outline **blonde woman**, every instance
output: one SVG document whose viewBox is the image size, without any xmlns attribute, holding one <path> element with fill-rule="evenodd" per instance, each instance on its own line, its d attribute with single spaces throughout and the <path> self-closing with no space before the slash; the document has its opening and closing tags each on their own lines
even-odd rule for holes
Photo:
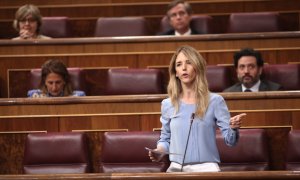
<svg viewBox="0 0 300 180">
<path fill-rule="evenodd" d="M 162 100 L 162 106 L 161 119 L 162 127 L 160 139 L 157 144 L 157 148 L 153 152 L 149 151 L 149 156 L 152 161 L 158 161 L 159 159 L 155 152 L 167 152 L 171 153 L 169 156 L 171 164 L 166 172 L 217 172 L 221 170 L 218 165 L 220 159 L 216 143 L 216 129 L 220 128 L 222 134 L 227 145 L 233 146 L 238 142 L 239 134 L 238 128 L 241 126 L 241 120 L 245 114 L 241 114 L 231 118 L 226 104 L 222 96 L 209 92 L 206 76 L 206 63 L 203 57 L 193 48 L 189 46 L 182 46 L 177 49 L 170 62 L 169 71 L 170 78 L 168 86 L 168 92 L 169 98 Z"/>
<path fill-rule="evenodd" d="M 42 17 L 38 8 L 38 7 L 35 6 L 31 4 L 27 4 L 25 5 L 20 7 L 17 11 L 15 15 L 15 19 L 13 25 L 15 29 L 19 32 L 19 36 L 15 38 L 12 39 L 14 40 L 33 39 L 49 39 L 51 38 L 40 34 L 40 30 L 42 23 Z"/>
</svg>

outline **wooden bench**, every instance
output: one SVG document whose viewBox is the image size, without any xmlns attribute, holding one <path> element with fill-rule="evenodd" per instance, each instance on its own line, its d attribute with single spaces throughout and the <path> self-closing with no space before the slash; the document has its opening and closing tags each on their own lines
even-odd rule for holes
<svg viewBox="0 0 300 180">
<path fill-rule="evenodd" d="M 93 37 L 95 33 L 96 23 L 98 16 L 93 17 L 69 17 L 69 25 L 72 30 L 72 37 Z M 299 10 L 295 10 L 291 11 L 279 11 L 279 21 L 280 31 L 297 31 L 300 29 L 299 20 Z M 226 33 L 229 19 L 230 13 L 211 13 L 209 14 L 212 18 L 212 26 L 214 34 L 221 33 Z M 12 27 L 12 23 L 13 19 L 0 19 L 0 27 L 2 27 L 0 30 L 0 38 L 3 39 L 5 38 L 8 39 L 18 36 L 16 30 Z M 162 15 L 157 15 L 145 16 L 148 27 L 149 34 L 155 35 L 160 32 L 160 27 L 161 19 L 163 18 L 164 14 Z M 51 15 L 54 16 L 59 16 L 57 15 Z M 202 12 L 198 14 L 203 14 Z M 141 16 L 140 14 L 136 16 Z"/>
<path fill-rule="evenodd" d="M 22 41 L 0 40 L 0 60 L 1 64 L 0 73 L 0 78 L 2 82 L 0 87 L 1 97 L 8 97 L 7 69 L 25 69 L 40 68 L 43 63 L 50 58 L 54 58 L 61 59 L 69 67 L 115 67 L 126 66 L 130 68 L 146 68 L 152 66 L 167 66 L 174 52 L 179 45 L 187 44 L 196 48 L 205 58 L 209 65 L 224 64 L 232 64 L 232 58 L 234 53 L 243 47 L 251 47 L 262 52 L 265 61 L 271 64 L 283 64 L 289 62 L 298 62 L 300 50 L 300 32 L 276 32 L 272 33 L 231 34 L 205 35 L 196 35 L 192 37 L 162 37 L 152 36 L 148 37 L 114 38 L 76 38 L 33 41 Z"/>
</svg>

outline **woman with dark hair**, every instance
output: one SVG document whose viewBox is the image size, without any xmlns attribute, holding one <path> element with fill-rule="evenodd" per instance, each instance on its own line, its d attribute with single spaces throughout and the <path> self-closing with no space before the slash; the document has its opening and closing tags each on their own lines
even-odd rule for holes
<svg viewBox="0 0 300 180">
<path fill-rule="evenodd" d="M 36 6 L 30 4 L 26 4 L 26 5 L 20 7 L 17 11 L 15 15 L 15 19 L 13 23 L 13 27 L 19 32 L 19 36 L 15 38 L 13 38 L 13 40 L 32 39 L 49 39 L 51 38 L 40 34 L 40 30 L 42 23 L 42 17 L 39 10 Z"/>
<path fill-rule="evenodd" d="M 36 89 L 28 91 L 28 97 L 52 97 L 73 96 L 85 96 L 85 93 L 82 91 L 73 91 L 72 85 L 70 80 L 70 76 L 66 67 L 63 63 L 57 60 L 49 60 L 42 65 L 41 76 L 40 89 Z"/>
</svg>

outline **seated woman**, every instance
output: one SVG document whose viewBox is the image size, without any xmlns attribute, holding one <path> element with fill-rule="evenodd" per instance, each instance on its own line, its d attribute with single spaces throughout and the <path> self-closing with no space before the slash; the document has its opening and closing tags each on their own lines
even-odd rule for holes
<svg viewBox="0 0 300 180">
<path fill-rule="evenodd" d="M 27 94 L 29 98 L 30 97 L 34 98 L 45 97 L 54 97 L 73 96 L 85 96 L 85 92 L 81 91 L 74 91 L 70 80 L 70 76 L 66 67 L 63 63 L 57 60 L 48 60 L 42 65 L 41 76 L 40 89 L 29 90 Z"/>
<path fill-rule="evenodd" d="M 51 38 L 40 34 L 40 30 L 42 23 L 42 17 L 39 10 L 36 6 L 30 4 L 26 4 L 26 5 L 20 7 L 17 11 L 15 15 L 15 19 L 13 23 L 14 28 L 19 32 L 19 36 L 15 38 L 12 39 L 14 40 L 33 39 L 49 39 Z"/>
</svg>

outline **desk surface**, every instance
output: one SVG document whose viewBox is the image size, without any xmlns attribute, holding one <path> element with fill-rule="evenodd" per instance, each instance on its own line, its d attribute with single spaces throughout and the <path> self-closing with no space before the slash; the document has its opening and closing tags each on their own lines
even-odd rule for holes
<svg viewBox="0 0 300 180">
<path fill-rule="evenodd" d="M 160 95 L 146 95 L 112 96 L 69 97 L 40 99 L 18 98 L 6 98 L 0 99 L 0 119 L 2 123 L 7 125 L 0 128 L 3 131 L 30 130 L 37 130 L 60 131 L 79 129 L 108 129 L 106 128 L 137 130 L 150 130 L 161 127 L 159 120 L 161 104 L 162 99 L 167 98 L 166 94 Z M 276 92 L 263 92 L 244 94 L 246 93 L 220 93 L 224 98 L 232 115 L 245 112 L 249 115 L 243 123 L 244 127 L 253 126 L 291 126 L 296 129 L 300 129 L 300 124 L 299 120 L 300 114 L 300 91 L 281 91 Z M 45 126 L 44 122 L 36 121 L 42 119 L 47 122 L 49 126 Z M 33 123 L 29 127 L 26 121 Z M 76 123 L 74 125 L 74 119 L 76 119 Z M 126 120 L 127 124 L 123 124 Z"/>
<path fill-rule="evenodd" d="M 208 50 L 239 49 L 243 47 L 264 48 L 269 48 L 300 47 L 300 31 L 293 31 L 291 32 L 279 32 L 257 33 L 246 33 L 220 34 L 196 35 L 185 37 L 163 36 L 143 36 L 121 37 L 83 38 L 68 38 L 44 40 L 30 40 L 22 41 L 0 40 L 0 55 L 14 55 L 21 54 L 19 55 L 32 54 L 64 54 L 69 53 L 73 54 L 84 53 L 93 53 L 100 52 L 104 53 L 119 52 L 117 53 L 126 52 L 138 52 L 171 51 L 175 51 L 178 46 L 185 44 L 189 44 L 199 50 Z"/>
<path fill-rule="evenodd" d="M 0 40 L 0 61 L 1 65 L 0 72 L 0 87 L 1 97 L 8 97 L 8 85 L 7 69 L 24 69 L 39 68 L 47 59 L 52 58 L 60 59 L 65 62 L 68 67 L 115 67 L 126 66 L 132 68 L 146 68 L 149 66 L 157 66 L 168 65 L 173 52 L 181 45 L 190 45 L 196 48 L 207 60 L 208 64 L 213 64 L 232 63 L 232 53 L 244 47 L 252 47 L 261 51 L 266 59 L 269 59 L 271 64 L 282 63 L 286 63 L 290 61 L 299 61 L 300 43 L 300 32 L 296 31 L 292 32 L 253 33 L 237 34 L 221 34 L 197 35 L 186 37 L 162 36 L 128 37 L 100 38 L 76 38 L 27 41 Z"/>
<path fill-rule="evenodd" d="M 245 179 L 250 180 L 260 180 L 265 179 L 263 180 L 284 179 L 300 179 L 300 172 L 294 171 L 254 171 L 256 172 L 248 171 L 243 172 L 220 172 L 214 173 L 210 172 L 204 173 L 119 173 L 103 174 L 99 173 L 91 174 L 70 174 L 60 175 L 56 174 L 50 175 L 51 174 L 43 175 L 1 175 L 0 180 L 12 180 L 21 179 L 26 180 L 30 179 L 43 180 L 58 180 L 56 179 L 69 180 L 73 179 L 82 180 L 109 179 L 133 179 L 140 180 L 149 179 L 153 180 L 170 179 L 180 179 L 185 180 L 189 179 L 210 180 L 225 180 L 229 179 L 236 180 L 234 179 L 241 180 Z"/>
<path fill-rule="evenodd" d="M 36 99 L 20 98 L 14 98 L 0 99 L 0 130 L 2 133 L 0 137 L 0 143 L 4 146 L 0 150 L 0 157 L 3 161 L 0 166 L 0 172 L 13 173 L 17 173 L 21 172 L 21 158 L 23 154 L 23 145 L 25 134 L 11 133 L 14 132 L 24 132 L 41 131 L 56 132 L 79 131 L 89 132 L 94 138 L 103 132 L 108 131 L 150 131 L 161 128 L 160 115 L 161 100 L 167 97 L 166 93 L 161 95 L 112 96 L 86 97 L 75 97 Z M 290 129 L 300 129 L 300 91 L 290 92 L 229 93 L 219 93 L 224 97 L 232 116 L 245 111 L 248 114 L 242 123 L 242 128 L 263 128 L 268 130 L 268 136 L 273 141 L 270 141 L 272 161 L 272 169 L 281 170 L 284 166 L 284 155 L 283 150 L 284 144 L 283 140 Z M 7 151 L 7 149 L 15 149 L 11 151 Z M 15 151 L 17 155 L 10 153 Z M 92 158 L 96 161 L 99 158 Z"/>
</svg>

